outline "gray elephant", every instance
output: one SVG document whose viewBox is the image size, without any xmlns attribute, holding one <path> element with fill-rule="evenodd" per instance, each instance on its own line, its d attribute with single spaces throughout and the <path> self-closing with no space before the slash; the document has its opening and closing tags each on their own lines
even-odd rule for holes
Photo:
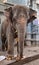
<svg viewBox="0 0 39 65">
<path fill-rule="evenodd" d="M 7 9 L 8 13 L 8 19 L 9 23 L 6 33 L 6 35 L 8 43 L 8 55 L 10 56 L 14 56 L 14 28 L 16 28 L 18 33 L 18 39 L 17 52 L 17 58 L 15 59 L 20 60 L 22 57 L 23 59 L 23 52 L 24 46 L 24 42 L 26 30 L 26 26 L 28 17 L 28 12 L 29 14 L 28 9 L 28 8 L 24 6 L 17 5 L 13 7 Z"/>
</svg>

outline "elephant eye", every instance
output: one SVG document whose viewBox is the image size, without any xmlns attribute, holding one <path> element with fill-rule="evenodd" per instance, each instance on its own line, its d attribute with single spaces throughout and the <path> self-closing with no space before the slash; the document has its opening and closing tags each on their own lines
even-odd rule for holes
<svg viewBox="0 0 39 65">
<path fill-rule="evenodd" d="M 25 15 L 24 14 L 20 14 L 19 17 L 25 17 Z"/>
</svg>

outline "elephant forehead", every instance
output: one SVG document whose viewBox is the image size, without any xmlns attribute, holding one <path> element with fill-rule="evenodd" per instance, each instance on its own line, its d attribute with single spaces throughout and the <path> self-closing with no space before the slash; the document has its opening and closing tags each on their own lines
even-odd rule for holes
<svg viewBox="0 0 39 65">
<path fill-rule="evenodd" d="M 15 6 L 13 9 L 13 17 L 17 16 L 17 17 L 21 15 L 24 16 L 28 17 L 27 16 L 27 9 L 25 7 L 21 6 Z"/>
</svg>

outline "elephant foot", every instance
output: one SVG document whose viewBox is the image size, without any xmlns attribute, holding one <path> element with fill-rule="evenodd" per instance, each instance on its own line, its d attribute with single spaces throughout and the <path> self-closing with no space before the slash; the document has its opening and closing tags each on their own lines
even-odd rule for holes
<svg viewBox="0 0 39 65">
<path fill-rule="evenodd" d="M 21 59 L 21 57 L 16 57 L 16 61 L 20 61 Z"/>
<path fill-rule="evenodd" d="M 23 58 L 27 58 L 25 56 L 19 57 L 17 55 L 16 60 L 17 61 L 19 61 L 25 59 Z"/>
<path fill-rule="evenodd" d="M 15 57 L 11 55 L 7 55 L 6 59 L 9 60 L 13 60 L 14 58 Z"/>
</svg>

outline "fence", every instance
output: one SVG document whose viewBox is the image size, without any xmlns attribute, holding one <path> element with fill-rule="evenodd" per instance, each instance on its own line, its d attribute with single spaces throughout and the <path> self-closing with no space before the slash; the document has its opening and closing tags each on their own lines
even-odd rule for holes
<svg viewBox="0 0 39 65">
<path fill-rule="evenodd" d="M 27 33 L 26 42 L 27 45 L 39 45 L 39 33 L 34 33 L 36 32 L 32 33 Z M 34 37 L 31 37 L 32 36 Z"/>
</svg>

